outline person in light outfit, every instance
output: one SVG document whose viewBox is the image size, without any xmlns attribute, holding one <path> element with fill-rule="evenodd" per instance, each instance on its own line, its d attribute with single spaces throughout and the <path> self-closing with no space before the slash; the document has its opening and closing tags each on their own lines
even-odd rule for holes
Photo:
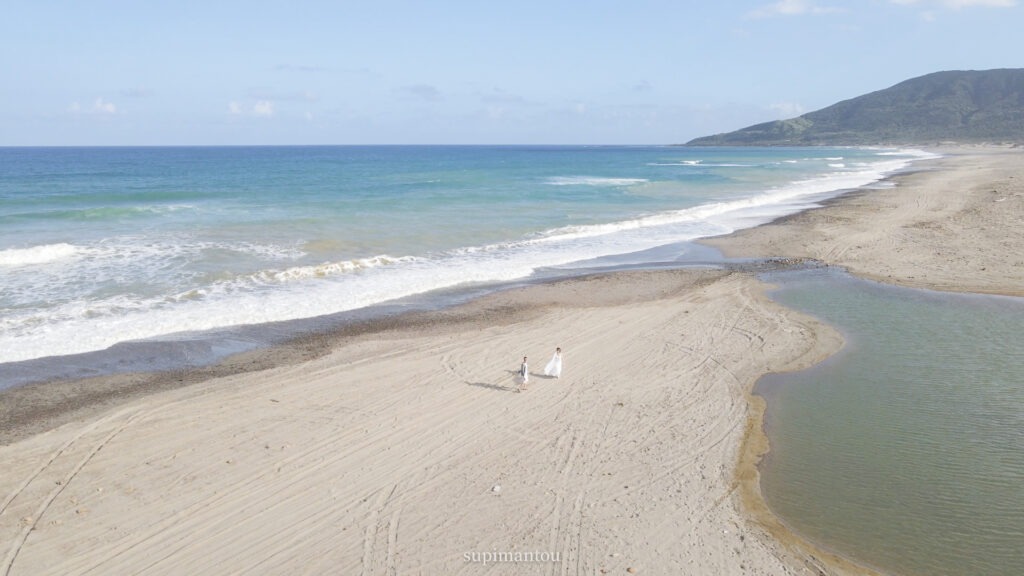
<svg viewBox="0 0 1024 576">
<path fill-rule="evenodd" d="M 552 376 L 559 379 L 562 371 L 562 355 L 561 348 L 557 347 L 553 356 L 544 369 L 544 374 L 548 376 Z"/>
</svg>

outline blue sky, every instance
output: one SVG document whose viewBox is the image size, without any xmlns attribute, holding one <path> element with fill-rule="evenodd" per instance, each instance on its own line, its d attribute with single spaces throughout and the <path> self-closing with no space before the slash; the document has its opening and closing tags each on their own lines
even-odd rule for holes
<svg viewBox="0 0 1024 576">
<path fill-rule="evenodd" d="M 394 1 L 92 1 L 6 0 L 0 7 L 0 73 L 0 145 L 377 144 L 667 144 L 808 112 L 924 74 L 942 70 L 1024 67 L 1024 13 L 1017 0 L 804 0 L 715 2 L 638 0 Z"/>
</svg>

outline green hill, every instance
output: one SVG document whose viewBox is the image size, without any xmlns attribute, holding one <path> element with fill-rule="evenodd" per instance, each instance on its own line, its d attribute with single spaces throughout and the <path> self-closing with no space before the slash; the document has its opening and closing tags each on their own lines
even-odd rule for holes
<svg viewBox="0 0 1024 576">
<path fill-rule="evenodd" d="M 950 141 L 967 143 L 990 142 L 1024 142 L 1024 69 L 1000 69 L 984 71 L 947 71 L 934 73 L 904 81 L 889 88 L 853 98 L 796 118 L 759 124 L 733 132 L 698 138 L 686 143 L 693 146 L 848 145 L 898 144 L 927 144 Z"/>
</svg>

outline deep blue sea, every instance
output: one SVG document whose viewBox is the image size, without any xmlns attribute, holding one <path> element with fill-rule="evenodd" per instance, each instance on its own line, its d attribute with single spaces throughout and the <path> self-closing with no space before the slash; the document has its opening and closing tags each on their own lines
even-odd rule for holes
<svg viewBox="0 0 1024 576">
<path fill-rule="evenodd" d="M 685 252 L 686 241 L 753 225 L 808 207 L 846 190 L 873 184 L 929 154 L 911 150 L 851 148 L 765 148 L 446 146 L 331 147 L 29 148 L 0 148 L 0 364 L 102 350 L 125 341 L 150 340 L 222 328 L 328 315 L 443 289 L 496 285 L 671 244 Z"/>
</svg>

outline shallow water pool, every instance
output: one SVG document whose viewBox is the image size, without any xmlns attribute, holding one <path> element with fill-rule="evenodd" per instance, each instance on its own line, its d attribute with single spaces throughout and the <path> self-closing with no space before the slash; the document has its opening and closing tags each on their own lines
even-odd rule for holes
<svg viewBox="0 0 1024 576">
<path fill-rule="evenodd" d="M 791 374 L 765 376 L 754 389 L 767 399 L 766 429 L 772 449 L 762 466 L 762 489 L 769 505 L 792 529 L 829 549 L 887 572 L 910 575 L 1020 575 L 1024 564 L 1024 299 L 952 294 L 892 287 L 854 278 L 832 269 L 777 274 L 768 279 L 782 287 L 771 295 L 777 302 L 814 315 L 839 329 L 848 342 L 839 353 L 809 370 Z"/>
</svg>

